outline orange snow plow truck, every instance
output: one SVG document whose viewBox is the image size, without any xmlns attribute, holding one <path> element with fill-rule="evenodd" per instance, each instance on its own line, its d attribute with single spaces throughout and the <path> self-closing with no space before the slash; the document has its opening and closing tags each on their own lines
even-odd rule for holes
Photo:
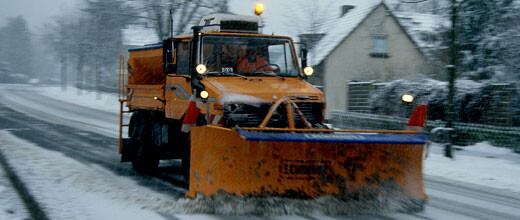
<svg viewBox="0 0 520 220">
<path fill-rule="evenodd" d="M 286 36 L 266 35 L 261 33 L 262 25 L 260 17 L 220 14 L 204 16 L 199 26 L 193 27 L 193 34 L 172 37 L 158 44 L 130 49 L 127 63 L 121 58 L 120 79 L 120 100 L 122 109 L 125 102 L 129 110 L 120 113 L 132 113 L 128 127 L 128 139 L 121 134 L 119 152 L 122 156 L 122 162 L 131 162 L 135 170 L 141 172 L 152 172 L 158 168 L 159 160 L 172 159 L 182 159 L 182 164 L 189 187 L 186 197 L 209 196 L 219 193 L 248 197 L 276 196 L 298 198 L 314 198 L 322 196 L 334 196 L 342 199 L 361 198 L 389 198 L 422 206 L 427 199 L 423 189 L 422 168 L 422 157 L 427 136 L 419 131 L 333 130 L 324 125 L 325 98 L 322 92 L 305 81 L 314 71 L 306 65 L 306 51 L 302 46 L 300 63 L 292 39 Z M 419 115 L 423 122 L 425 116 Z"/>
</svg>

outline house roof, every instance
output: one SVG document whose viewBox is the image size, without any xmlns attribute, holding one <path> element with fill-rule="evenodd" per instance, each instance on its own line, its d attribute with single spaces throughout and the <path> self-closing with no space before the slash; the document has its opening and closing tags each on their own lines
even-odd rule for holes
<svg viewBox="0 0 520 220">
<path fill-rule="evenodd" d="M 312 54 L 312 64 L 319 64 L 347 37 L 352 33 L 361 22 L 378 6 L 384 2 L 381 0 L 350 0 L 346 1 L 335 1 L 329 8 L 328 6 L 329 13 L 326 13 L 333 19 L 329 19 L 323 26 L 322 30 L 326 30 L 325 35 L 314 47 Z M 354 7 L 344 15 L 340 17 L 341 13 L 340 8 L 343 5 L 350 5 Z"/>
<path fill-rule="evenodd" d="M 318 43 L 311 52 L 313 60 L 311 60 L 313 65 L 319 64 L 342 42 L 374 11 L 379 5 L 383 4 L 396 19 L 410 39 L 423 54 L 427 54 L 430 49 L 438 47 L 440 42 L 430 41 L 426 40 L 423 35 L 425 33 L 435 33 L 444 27 L 449 27 L 450 22 L 441 16 L 430 14 L 406 12 L 395 12 L 390 10 L 387 4 L 396 4 L 389 0 L 346 0 L 344 1 L 334 1 L 335 5 L 329 6 L 329 15 L 332 19 L 323 26 L 321 30 L 325 30 L 325 35 Z M 343 16 L 340 16 L 340 7 L 343 5 L 349 5 L 356 6 Z"/>
<path fill-rule="evenodd" d="M 395 17 L 397 17 L 400 24 L 405 28 L 407 32 L 411 37 L 424 52 L 428 52 L 430 49 L 439 47 L 440 41 L 429 41 L 424 38 L 423 34 L 428 33 L 437 33 L 440 29 L 445 28 L 449 28 L 451 24 L 450 20 L 438 15 L 430 14 L 419 13 L 405 12 L 394 12 Z"/>
</svg>

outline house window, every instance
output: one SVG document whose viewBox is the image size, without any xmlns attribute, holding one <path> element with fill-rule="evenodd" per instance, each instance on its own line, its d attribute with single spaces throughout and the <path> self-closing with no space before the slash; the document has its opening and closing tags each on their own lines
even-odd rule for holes
<svg viewBox="0 0 520 220">
<path fill-rule="evenodd" d="M 372 42 L 371 52 L 370 55 L 371 57 L 380 58 L 388 58 L 387 43 L 387 36 L 379 35 L 373 35 L 371 36 Z"/>
</svg>

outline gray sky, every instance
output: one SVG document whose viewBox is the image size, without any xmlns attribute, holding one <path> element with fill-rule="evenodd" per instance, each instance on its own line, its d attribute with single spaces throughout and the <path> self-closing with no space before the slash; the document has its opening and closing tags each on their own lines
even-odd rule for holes
<svg viewBox="0 0 520 220">
<path fill-rule="evenodd" d="M 42 24 L 50 20 L 51 17 L 63 14 L 65 14 L 65 11 L 71 10 L 75 4 L 81 1 L 79 0 L 0 0 L 0 26 L 5 26 L 7 18 L 16 16 L 20 15 L 24 16 L 28 23 L 29 27 L 32 31 L 38 30 Z"/>
<path fill-rule="evenodd" d="M 43 24 L 50 21 L 53 16 L 64 15 L 73 10 L 82 0 L 0 0 L 0 27 L 5 25 L 7 18 L 23 15 L 27 21 L 31 30 L 33 33 L 41 29 Z M 235 13 L 246 15 L 253 15 L 253 10 L 256 3 L 263 3 L 264 5 L 265 12 L 262 16 L 267 19 L 267 28 L 263 31 L 266 33 L 277 32 L 277 34 L 289 34 L 273 30 L 284 30 L 280 22 L 270 22 L 269 18 L 274 16 L 273 14 L 284 14 L 283 5 L 279 0 L 230 0 L 230 10 Z"/>
<path fill-rule="evenodd" d="M 63 15 L 75 8 L 75 5 L 81 2 L 83 0 L 0 0 L 0 26 L 5 25 L 7 18 L 23 15 L 27 21 L 30 29 L 34 32 L 41 28 L 44 23 L 49 21 L 54 16 Z M 253 15 L 253 9 L 256 3 L 263 3 L 266 10 L 264 16 L 269 17 L 270 14 L 280 12 L 276 6 L 280 4 L 275 0 L 230 0 L 230 10 L 238 14 L 242 14 Z M 266 31 L 271 31 L 270 29 L 276 29 L 272 23 Z"/>
</svg>

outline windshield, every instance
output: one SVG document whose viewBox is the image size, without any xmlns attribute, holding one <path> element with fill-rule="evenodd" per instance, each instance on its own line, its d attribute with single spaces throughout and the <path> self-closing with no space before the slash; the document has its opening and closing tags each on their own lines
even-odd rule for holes
<svg viewBox="0 0 520 220">
<path fill-rule="evenodd" d="M 202 40 L 202 58 L 201 62 L 206 65 L 209 74 L 227 75 L 260 76 L 298 76 L 298 71 L 293 52 L 293 48 L 290 40 L 285 38 L 256 37 L 236 36 L 223 36 L 205 36 Z"/>
</svg>

